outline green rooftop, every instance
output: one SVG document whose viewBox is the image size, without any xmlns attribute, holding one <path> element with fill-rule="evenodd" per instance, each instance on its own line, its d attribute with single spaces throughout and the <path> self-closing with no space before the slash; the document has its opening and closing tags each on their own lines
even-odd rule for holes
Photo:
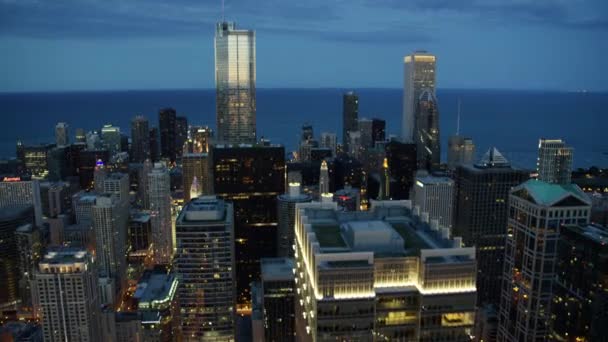
<svg viewBox="0 0 608 342">
<path fill-rule="evenodd" d="M 391 223 L 392 227 L 400 234 L 404 241 L 404 248 L 406 252 L 410 252 L 417 255 L 420 249 L 426 249 L 432 247 L 426 242 L 410 227 L 405 223 Z"/>
<path fill-rule="evenodd" d="M 524 188 L 537 204 L 550 206 L 570 196 L 574 196 L 583 202 L 590 202 L 587 196 L 576 184 L 553 184 L 538 180 L 528 180 L 519 186 Z"/>
<path fill-rule="evenodd" d="M 346 247 L 346 244 L 341 235 L 340 230 L 340 225 L 333 223 L 335 224 L 313 224 L 312 227 L 316 235 L 317 240 L 322 248 L 337 248 Z"/>
</svg>

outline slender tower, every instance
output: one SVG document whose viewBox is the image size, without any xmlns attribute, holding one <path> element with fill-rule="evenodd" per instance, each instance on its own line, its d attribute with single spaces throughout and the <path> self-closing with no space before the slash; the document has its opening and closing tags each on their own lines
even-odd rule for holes
<svg viewBox="0 0 608 342">
<path fill-rule="evenodd" d="M 403 106 L 402 133 L 402 138 L 403 142 L 414 142 L 414 137 L 416 120 L 415 115 L 417 103 L 424 89 L 429 88 L 433 94 L 435 93 L 435 69 L 436 57 L 425 51 L 417 51 L 404 57 L 404 83 Z"/>
<path fill-rule="evenodd" d="M 320 168 L 319 189 L 319 194 L 321 195 L 325 193 L 329 193 L 330 192 L 329 185 L 329 177 L 327 161 L 323 160 Z"/>
<path fill-rule="evenodd" d="M 222 21 L 216 25 L 215 44 L 215 70 L 216 92 L 217 138 L 220 143 L 255 143 L 256 139 L 256 63 L 255 32 L 251 30 L 237 30 L 235 23 Z"/>
</svg>

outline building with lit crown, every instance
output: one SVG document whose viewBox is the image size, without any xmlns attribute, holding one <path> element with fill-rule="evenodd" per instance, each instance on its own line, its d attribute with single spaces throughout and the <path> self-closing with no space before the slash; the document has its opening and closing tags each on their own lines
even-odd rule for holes
<svg viewBox="0 0 608 342">
<path fill-rule="evenodd" d="M 435 70 L 436 64 L 436 57 L 425 51 L 417 51 L 404 57 L 404 82 L 403 105 L 402 130 L 402 141 L 406 143 L 409 142 L 415 142 L 416 122 L 416 114 L 418 102 L 424 89 L 429 89 L 434 94 L 435 90 L 436 78 Z"/>
<path fill-rule="evenodd" d="M 296 205 L 296 319 L 296 334 L 304 341 L 355 340 L 363 341 L 382 340 L 421 341 L 470 341 L 475 318 L 476 290 L 475 286 L 476 268 L 474 248 L 462 248 L 460 238 L 450 238 L 448 228 L 440 227 L 436 220 L 429 222 L 428 213 L 421 213 L 407 201 L 372 201 L 371 210 L 364 212 L 340 212 L 335 203 L 300 203 Z"/>
</svg>

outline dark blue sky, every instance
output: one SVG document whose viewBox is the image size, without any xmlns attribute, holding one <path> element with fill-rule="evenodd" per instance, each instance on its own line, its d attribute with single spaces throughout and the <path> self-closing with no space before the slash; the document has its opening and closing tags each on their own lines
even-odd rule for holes
<svg viewBox="0 0 608 342">
<path fill-rule="evenodd" d="M 445 88 L 509 88 L 513 89 L 608 90 L 608 0 L 236 0 L 226 0 L 226 19 L 236 21 L 239 27 L 255 29 L 257 33 L 257 58 L 258 87 L 403 87 L 403 56 L 413 50 L 426 49 L 438 55 L 438 86 Z M 221 18 L 221 1 L 204 0 L 0 0 L 0 91 L 178 88 L 208 88 L 214 86 L 213 39 L 214 23 Z"/>
</svg>

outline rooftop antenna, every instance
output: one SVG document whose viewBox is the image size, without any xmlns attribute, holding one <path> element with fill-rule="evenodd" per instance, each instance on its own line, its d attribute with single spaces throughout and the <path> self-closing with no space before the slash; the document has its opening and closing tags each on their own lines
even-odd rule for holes
<svg viewBox="0 0 608 342">
<path fill-rule="evenodd" d="M 461 101 L 459 96 L 458 101 L 458 105 L 457 120 L 457 124 L 456 135 L 459 135 L 460 125 L 460 119 L 461 105 Z"/>
<path fill-rule="evenodd" d="M 222 0 L 221 3 L 222 18 L 222 22 L 225 22 L 225 11 L 224 0 Z"/>
</svg>

